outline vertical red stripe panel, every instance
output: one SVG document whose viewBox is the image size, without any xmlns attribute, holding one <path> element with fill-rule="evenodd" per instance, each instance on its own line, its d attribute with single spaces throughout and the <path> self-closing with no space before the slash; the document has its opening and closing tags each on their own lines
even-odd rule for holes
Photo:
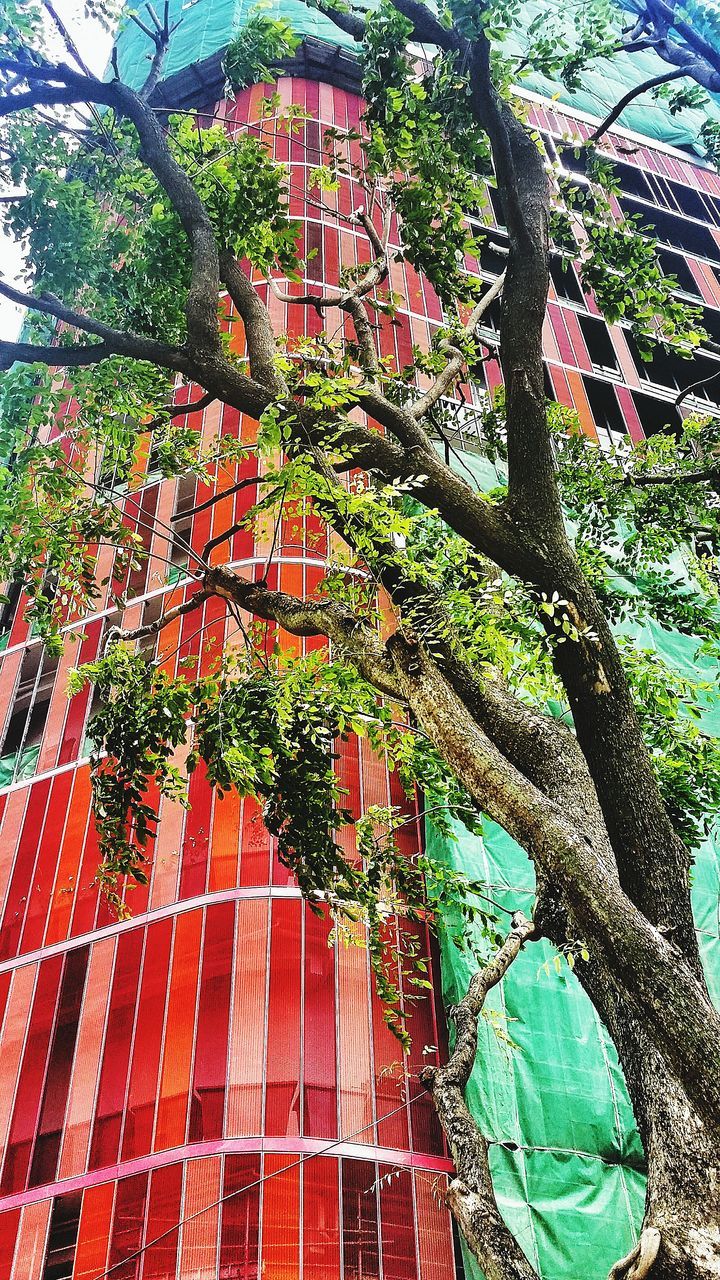
<svg viewBox="0 0 720 1280">
<path fill-rule="evenodd" d="M 303 1131 L 306 1136 L 325 1138 L 337 1138 L 336 1006 L 335 995 L 335 950 L 327 944 L 332 922 L 325 915 L 319 917 L 306 906 L 305 911 L 304 1002 L 303 1069 Z"/>
<path fill-rule="evenodd" d="M 301 903 L 290 900 L 275 900 L 272 905 L 270 958 L 270 986 L 265 1076 L 266 1084 L 265 1133 L 269 1135 L 298 1135 L 300 1131 L 300 1020 L 301 988 Z"/>
<path fill-rule="evenodd" d="M 194 1072 L 191 1099 L 189 1141 L 216 1139 L 222 1137 L 227 1069 L 231 982 L 235 921 L 235 903 L 224 903 L 207 908 L 195 1051 Z"/>
<path fill-rule="evenodd" d="M 137 1280 L 141 1266 L 136 1252 L 141 1249 L 143 1241 L 146 1202 L 148 1186 L 148 1174 L 140 1174 L 121 1180 L 117 1186 L 112 1235 L 110 1240 L 109 1263 L 113 1280 Z"/>
<path fill-rule="evenodd" d="M 67 1102 L 70 1079 L 90 949 L 85 945 L 66 954 L 57 1018 L 49 1060 L 45 1086 L 30 1174 L 29 1185 L 35 1186 L 55 1180 Z"/>
<path fill-rule="evenodd" d="M 98 1093 L 89 1162 L 89 1169 L 97 1169 L 113 1163 L 118 1158 L 132 1040 L 132 1036 L 144 935 L 143 929 L 133 929 L 119 937 Z"/>
<path fill-rule="evenodd" d="M 258 1235 L 260 1192 L 260 1156 L 255 1154 L 228 1156 L 225 1161 L 223 1192 L 224 1199 L 221 1211 L 220 1264 L 219 1276 L 232 1277 L 236 1280 L 258 1280 Z"/>
<path fill-rule="evenodd" d="M 175 1276 L 178 1245 L 178 1224 L 181 1217 L 183 1166 L 178 1163 L 155 1170 L 152 1175 L 148 1203 L 145 1248 L 142 1269 L 142 1280 L 164 1280 Z"/>
<path fill-rule="evenodd" d="M 304 1235 L 303 1260 L 303 1280 L 335 1280 L 340 1274 L 339 1180 L 340 1163 L 335 1157 L 320 1157 L 306 1162 L 303 1167 L 303 1213 Z"/>
<path fill-rule="evenodd" d="M 30 1021 L 19 1077 L 14 1110 L 0 1186 L 3 1195 L 19 1192 L 25 1187 L 38 1118 L 57 1001 L 62 965 L 62 956 L 55 956 L 40 965 Z"/>
<path fill-rule="evenodd" d="M 262 1244 L 262 1274 L 275 1280 L 297 1280 L 300 1274 L 299 1257 L 300 1233 L 300 1166 L 290 1155 L 265 1155 L 264 1166 Z"/>
<path fill-rule="evenodd" d="M 380 1274 L 377 1211 L 377 1168 L 373 1162 L 344 1159 L 342 1163 L 342 1199 L 345 1276 L 363 1276 L 363 1280 L 378 1280 Z"/>
<path fill-rule="evenodd" d="M 164 919 L 150 926 L 147 935 L 132 1063 L 125 1112 L 125 1123 L 122 1148 L 122 1159 L 130 1159 L 146 1154 L 151 1151 L 166 998 L 169 978 L 169 969 L 172 934 L 172 919 Z"/>
</svg>

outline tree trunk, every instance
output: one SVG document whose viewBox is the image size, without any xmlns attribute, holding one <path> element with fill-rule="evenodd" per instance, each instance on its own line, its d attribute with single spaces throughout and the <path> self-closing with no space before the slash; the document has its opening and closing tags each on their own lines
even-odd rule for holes
<svg viewBox="0 0 720 1280">
<path fill-rule="evenodd" d="M 653 1280 L 707 1280 L 720 1277 L 720 1117 L 714 1126 L 702 1119 L 660 1054 L 653 1048 L 640 1023 L 594 966 L 584 966 L 583 982 L 616 1045 L 646 1153 L 648 1182 L 642 1230 L 646 1245 L 659 1232 L 659 1247 L 649 1248 L 642 1263 L 637 1251 L 617 1263 L 611 1273 L 611 1280 L 641 1280 L 645 1274 Z M 678 1025 L 677 1034 L 681 1037 L 684 1029 Z"/>
</svg>

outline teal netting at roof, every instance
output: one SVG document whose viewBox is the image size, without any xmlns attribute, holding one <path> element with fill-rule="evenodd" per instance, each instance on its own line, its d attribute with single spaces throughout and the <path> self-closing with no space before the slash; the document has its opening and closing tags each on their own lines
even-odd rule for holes
<svg viewBox="0 0 720 1280">
<path fill-rule="evenodd" d="M 170 0 L 170 25 L 181 18 L 181 23 L 172 38 L 164 72 L 167 78 L 225 49 L 234 31 L 241 27 L 249 14 L 256 6 L 256 0 Z M 271 0 L 263 5 L 263 11 L 270 16 L 283 16 L 299 35 L 314 37 L 345 48 L 356 48 L 355 42 L 318 11 L 298 0 Z M 120 33 L 117 43 L 121 76 L 130 86 L 139 87 L 147 76 L 149 40 L 133 22 L 126 21 Z"/>
<path fill-rule="evenodd" d="M 572 106 L 602 120 L 631 87 L 671 68 L 651 50 L 630 54 L 620 54 L 611 60 L 597 60 L 583 76 L 583 89 L 573 93 L 542 75 L 532 75 L 523 82 L 529 89 Z M 686 109 L 672 116 L 666 103 L 645 94 L 637 98 L 624 112 L 619 122 L 624 127 L 656 141 L 702 154 L 698 141 L 699 131 L 708 114 L 720 122 L 720 98 L 714 97 L 710 112 Z M 720 8 L 709 0 L 688 0 L 683 8 L 694 25 L 702 29 L 707 40 L 720 50 Z M 553 12 L 553 22 L 561 21 L 571 42 L 575 24 L 575 6 L 564 0 L 524 0 L 523 12 L 529 24 L 539 13 Z M 621 14 L 618 27 L 630 24 L 630 15 Z M 634 8 L 637 0 L 626 0 L 627 8 Z"/>
<path fill-rule="evenodd" d="M 576 978 L 564 962 L 556 972 L 552 947 L 542 943 L 527 947 L 487 1003 L 488 1016 L 480 1020 L 477 1062 L 468 1090 L 468 1105 L 492 1143 L 490 1151 L 494 1183 L 502 1213 L 543 1280 L 605 1280 L 611 1265 L 632 1248 L 642 1216 L 645 1186 L 642 1149 L 615 1049 Z M 427 821 L 426 836 L 429 855 L 489 884 L 488 894 L 510 910 L 531 911 L 534 892 L 534 871 L 527 856 L 501 828 L 487 820 L 481 840 L 457 824 L 455 841 L 444 837 Z M 693 875 L 693 908 L 711 997 L 720 1006 L 720 824 L 696 851 Z M 707 656 L 697 657 L 698 640 L 650 623 L 622 628 L 641 646 L 658 653 L 671 668 L 720 688 L 720 664 Z M 453 920 L 447 919 L 440 936 L 443 995 L 448 1006 L 464 995 L 475 965 L 453 945 Z M 492 488 L 503 479 L 486 460 L 463 455 L 482 489 Z M 706 710 L 700 722 L 707 733 L 720 734 L 720 710 Z M 679 553 L 670 565 L 678 577 L 687 576 Z M 477 1280 L 480 1274 L 472 1259 L 467 1259 L 468 1280 Z M 630 591 L 643 589 L 641 580 L 623 585 Z"/>
<path fill-rule="evenodd" d="M 183 19 L 171 42 L 165 73 L 167 78 L 225 49 L 231 35 L 255 6 L 255 0 L 170 0 L 171 20 Z M 653 52 L 649 51 L 629 55 L 623 54 L 610 61 L 597 62 L 585 75 L 582 90 L 572 94 L 543 76 L 533 75 L 523 83 L 530 89 L 584 111 L 596 118 L 602 118 L 630 87 L 668 68 Z M 624 126 L 657 141 L 690 150 L 699 150 L 697 140 L 705 113 L 685 110 L 673 116 L 664 103 L 644 94 L 627 109 L 620 121 Z M 357 48 L 353 40 L 320 13 L 300 0 L 270 0 L 266 10 L 273 15 L 282 14 L 301 35 L 313 37 L 349 49 Z M 118 40 L 119 64 L 123 78 L 137 88 L 144 80 L 148 66 L 148 39 L 132 22 L 126 21 Z M 720 7 L 711 0 L 687 0 L 684 9 L 690 19 L 710 42 L 720 49 Z M 572 38 L 576 9 L 565 0 L 525 0 L 523 12 L 529 24 L 539 13 L 551 10 Z M 720 121 L 720 99 L 710 113 Z M 638 0 L 625 0 L 629 9 Z"/>
</svg>

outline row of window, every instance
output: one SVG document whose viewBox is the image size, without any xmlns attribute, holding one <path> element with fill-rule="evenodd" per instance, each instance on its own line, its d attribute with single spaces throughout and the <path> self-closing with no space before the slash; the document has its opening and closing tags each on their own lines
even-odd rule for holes
<svg viewBox="0 0 720 1280">
<path fill-rule="evenodd" d="M 665 210 L 674 215 L 679 215 L 683 218 L 703 222 L 716 227 L 720 226 L 720 199 L 697 188 L 686 185 L 612 157 L 614 175 L 619 181 L 622 193 L 653 205 L 653 210 Z M 586 170 L 583 152 L 576 156 L 572 148 L 562 148 L 562 164 L 564 168 L 582 177 Z"/>
</svg>

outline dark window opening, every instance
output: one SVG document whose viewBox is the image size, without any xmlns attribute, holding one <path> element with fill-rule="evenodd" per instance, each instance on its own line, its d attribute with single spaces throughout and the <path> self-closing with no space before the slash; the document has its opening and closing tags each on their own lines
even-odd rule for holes
<svg viewBox="0 0 720 1280">
<path fill-rule="evenodd" d="M 591 377 L 583 377 L 583 381 L 595 424 L 597 429 L 608 433 L 611 439 L 616 437 L 624 438 L 627 434 L 624 420 L 614 387 L 610 384 Z"/>
<path fill-rule="evenodd" d="M 702 319 L 702 326 L 713 341 L 720 343 L 720 311 L 707 308 L 703 308 Z"/>
<path fill-rule="evenodd" d="M 584 176 L 586 175 L 587 157 L 587 152 L 585 147 L 579 144 L 577 148 L 570 146 L 563 142 L 560 153 L 562 161 L 562 165 L 565 170 L 574 173 Z"/>
<path fill-rule="evenodd" d="M 58 659 L 45 660 L 42 644 L 35 644 L 28 649 L 23 659 L 11 714 L 7 723 L 0 755 L 4 757 L 19 755 L 25 757 L 27 753 L 40 746 L 45 725 L 58 664 Z"/>
<path fill-rule="evenodd" d="M 487 186 L 487 191 L 497 224 L 500 228 L 505 226 L 505 218 L 499 194 L 497 187 L 488 183 Z"/>
<path fill-rule="evenodd" d="M 97 478 L 97 484 L 101 489 L 113 491 L 127 485 L 132 467 L 132 456 L 121 456 L 106 443 L 103 453 L 102 461 Z"/>
<path fill-rule="evenodd" d="M 502 308 L 500 298 L 495 298 L 483 315 L 480 326 L 480 330 L 485 329 L 491 331 L 496 334 L 500 332 Z"/>
<path fill-rule="evenodd" d="M 679 411 L 674 404 L 662 401 L 640 392 L 632 391 L 632 397 L 646 437 L 661 433 L 679 435 L 682 421 Z"/>
<path fill-rule="evenodd" d="M 173 538 L 167 553 L 172 566 L 168 566 L 168 579 L 173 582 L 178 580 L 186 569 L 188 561 L 188 547 L 191 542 L 193 519 L 192 511 L 195 505 L 196 479 L 192 474 L 181 478 L 178 482 L 174 513 L 172 518 Z"/>
<path fill-rule="evenodd" d="M 660 249 L 658 253 L 658 258 L 664 274 L 674 276 L 677 280 L 679 289 L 695 297 L 700 297 L 699 288 L 694 276 L 687 261 L 682 255 L 674 253 L 668 250 Z"/>
<path fill-rule="evenodd" d="M 147 462 L 146 477 L 148 479 L 152 476 L 159 476 L 160 472 L 159 464 L 160 456 L 159 446 L 160 442 L 154 431 L 151 436 Z"/>
<path fill-rule="evenodd" d="M 659 240 L 715 262 L 720 262 L 720 249 L 709 228 L 687 220 L 681 216 L 666 211 L 657 207 L 650 208 L 633 199 L 621 197 L 620 203 L 626 215 L 639 215 L 638 222 L 640 229 L 654 235 Z"/>
<path fill-rule="evenodd" d="M 85 736 L 82 749 L 84 754 L 91 754 L 96 745 L 92 737 L 91 728 L 92 720 L 103 704 L 104 693 L 97 685 L 93 685 L 88 711 Z M 108 634 L 112 629 L 122 626 L 122 610 L 115 610 L 104 618 L 98 651 L 99 656 L 104 653 Z"/>
<path fill-rule="evenodd" d="M 22 589 L 22 579 L 16 577 L 7 585 L 2 594 L 7 598 L 0 608 L 0 640 L 11 631 L 13 624 Z"/>
<path fill-rule="evenodd" d="M 584 306 L 585 298 L 573 265 L 566 256 L 551 254 L 549 258 L 549 272 L 558 296 Z"/>
<path fill-rule="evenodd" d="M 678 208 L 689 217 L 708 222 L 713 222 L 711 212 L 700 193 L 692 188 L 666 179 L 664 183 L 667 187 Z"/>
<path fill-rule="evenodd" d="M 481 270 L 495 277 L 499 276 L 506 269 L 508 258 L 508 247 L 505 241 L 489 233 L 483 241 L 480 256 L 480 264 Z"/>
<path fill-rule="evenodd" d="M 158 595 L 145 602 L 142 614 L 142 627 L 154 625 L 162 615 L 164 606 L 164 595 Z M 155 632 L 147 636 L 142 637 L 138 642 L 138 651 L 145 659 L 147 663 L 151 663 L 154 659 L 158 633 Z"/>
<path fill-rule="evenodd" d="M 79 1226 L 82 1198 L 81 1193 L 71 1193 L 55 1198 L 52 1210 L 45 1263 L 41 1280 L 71 1280 L 73 1272 Z"/>
<path fill-rule="evenodd" d="M 623 193 L 635 196 L 642 199 L 655 202 L 655 198 L 648 185 L 647 176 L 643 170 L 636 166 L 619 161 L 613 161 L 615 175 L 619 181 Z"/>
<path fill-rule="evenodd" d="M 592 316 L 579 315 L 578 320 L 592 363 L 600 368 L 611 370 L 617 370 L 618 366 L 617 356 L 605 322 Z"/>
<path fill-rule="evenodd" d="M 626 337 L 635 366 L 640 377 L 645 381 L 672 391 L 683 391 L 696 383 L 703 383 L 691 393 L 698 399 L 706 401 L 714 410 L 720 408 L 720 361 L 703 354 L 697 354 L 685 360 L 677 353 L 656 346 L 649 360 L 643 360 L 632 336 L 629 332 Z"/>
</svg>

